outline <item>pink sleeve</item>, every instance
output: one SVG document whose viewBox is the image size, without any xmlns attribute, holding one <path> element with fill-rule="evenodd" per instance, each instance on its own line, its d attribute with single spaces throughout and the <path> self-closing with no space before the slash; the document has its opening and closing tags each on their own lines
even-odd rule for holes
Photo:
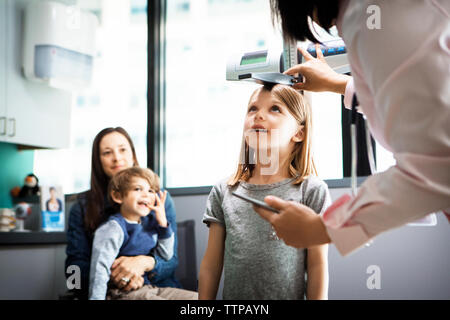
<svg viewBox="0 0 450 320">
<path fill-rule="evenodd" d="M 349 253 L 358 248 L 370 240 L 370 238 L 360 225 L 355 225 L 345 226 L 344 223 L 347 218 L 345 213 L 348 212 L 348 205 L 351 200 L 351 195 L 344 195 L 336 200 L 324 213 L 322 217 L 324 223 L 328 234 L 333 243 L 341 254 L 345 256 Z"/>
</svg>

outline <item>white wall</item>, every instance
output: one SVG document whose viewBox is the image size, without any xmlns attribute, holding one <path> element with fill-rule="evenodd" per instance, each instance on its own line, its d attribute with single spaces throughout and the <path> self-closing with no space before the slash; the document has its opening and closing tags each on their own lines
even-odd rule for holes
<svg viewBox="0 0 450 320">
<path fill-rule="evenodd" d="M 66 245 L 4 245 L 0 247 L 0 300 L 53 300 L 58 299 L 60 294 L 64 294 L 67 291 L 64 271 L 65 251 Z"/>
<path fill-rule="evenodd" d="M 70 143 L 70 123 L 72 96 L 70 92 L 52 88 L 43 84 L 30 81 L 23 76 L 22 67 L 24 31 L 24 10 L 31 0 L 1 0 L 0 5 L 0 117 L 5 117 L 9 120 L 1 125 L 0 141 L 30 146 L 49 148 L 67 148 Z M 1 133 L 6 130 L 6 135 Z"/>
</svg>

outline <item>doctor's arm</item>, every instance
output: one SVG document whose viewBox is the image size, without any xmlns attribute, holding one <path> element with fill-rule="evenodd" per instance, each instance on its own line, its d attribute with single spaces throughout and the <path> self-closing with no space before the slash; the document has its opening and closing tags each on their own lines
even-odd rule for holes
<svg viewBox="0 0 450 320">
<path fill-rule="evenodd" d="M 272 224 L 279 238 L 283 240 L 287 245 L 299 248 L 307 248 L 318 245 L 327 244 L 331 242 L 324 224 L 321 217 L 312 209 L 302 204 L 284 200 L 274 196 L 266 196 L 264 200 L 268 205 L 278 210 L 280 214 L 275 214 L 272 212 L 257 206 L 253 204 L 253 209 L 264 219 Z"/>
<path fill-rule="evenodd" d="M 305 90 L 315 92 L 320 92 L 327 91 L 345 95 L 347 95 L 346 88 L 347 90 L 347 84 L 352 77 L 347 75 L 336 73 L 327 63 L 318 45 L 316 45 L 317 58 L 315 58 L 305 50 L 301 48 L 298 48 L 305 60 L 305 62 L 297 65 L 285 71 L 284 74 L 294 75 L 298 73 L 304 77 L 303 82 L 297 83 L 293 87 L 298 90 Z M 352 91 L 351 95 L 353 95 Z"/>
</svg>

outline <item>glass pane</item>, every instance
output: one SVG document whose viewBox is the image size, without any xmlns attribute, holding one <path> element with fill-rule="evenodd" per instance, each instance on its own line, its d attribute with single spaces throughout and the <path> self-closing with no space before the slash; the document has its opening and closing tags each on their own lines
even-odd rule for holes
<svg viewBox="0 0 450 320">
<path fill-rule="evenodd" d="M 343 162 L 341 112 L 341 95 L 334 93 L 322 92 L 320 93 L 311 93 L 309 94 L 313 112 L 313 155 L 318 175 L 322 179 L 343 179 Z"/>
<path fill-rule="evenodd" d="M 91 148 L 94 137 L 102 128 L 122 126 L 130 135 L 135 145 L 138 159 L 141 165 L 145 166 L 147 162 L 146 142 L 147 121 L 147 0 L 96 1 L 86 0 L 77 2 L 79 6 L 96 14 L 99 19 L 99 27 L 97 35 L 97 55 L 94 59 L 95 63 L 92 86 L 89 90 L 73 95 L 73 100 L 71 118 L 71 143 L 70 148 L 62 150 L 36 150 L 34 170 L 42 183 L 49 184 L 59 184 L 63 186 L 64 193 L 75 193 L 89 189 Z"/>
<path fill-rule="evenodd" d="M 378 172 L 382 172 L 388 169 L 392 166 L 396 165 L 396 161 L 392 153 L 389 151 L 385 149 L 377 142 L 376 144 L 376 148 L 375 152 L 376 156 L 376 171 Z"/>
<path fill-rule="evenodd" d="M 282 41 L 279 31 L 272 26 L 270 14 L 269 1 L 263 0 L 240 1 L 236 0 L 196 1 L 169 0 L 167 13 L 166 84 L 166 187 L 186 187 L 211 185 L 233 173 L 238 162 L 245 111 L 250 95 L 258 85 L 241 82 L 226 82 L 225 77 L 226 62 L 231 53 L 238 52 L 260 51 L 269 48 L 282 48 Z M 319 93 L 311 95 L 314 121 L 314 156 L 319 176 L 323 179 L 339 179 L 343 177 L 342 160 L 341 121 L 341 97 L 336 94 Z M 324 39 L 332 37 L 325 32 Z M 241 65 L 249 62 L 241 60 Z M 334 29 L 333 37 L 337 36 Z"/>
<path fill-rule="evenodd" d="M 319 176 L 324 179 L 339 179 L 343 177 L 342 168 L 342 141 L 335 138 L 341 136 L 341 114 L 340 107 L 330 107 L 330 105 L 341 106 L 340 95 L 329 93 L 312 93 L 313 106 L 319 105 L 321 108 L 313 108 L 313 112 L 315 129 L 314 154 Z M 376 163 L 376 171 L 381 172 L 396 164 L 393 154 L 385 149 L 376 141 L 376 149 L 375 153 Z M 336 27 L 331 28 L 329 34 L 314 22 L 314 28 L 319 38 L 323 41 L 327 41 L 339 38 Z M 358 152 L 367 152 L 365 149 Z M 339 124 L 333 120 L 339 120 Z M 333 161 L 328 160 L 333 158 Z"/>
<path fill-rule="evenodd" d="M 166 187 L 187 187 L 211 185 L 232 174 L 236 168 L 238 162 L 244 118 L 248 101 L 251 94 L 258 86 L 251 83 L 225 81 L 226 63 L 231 53 L 242 51 L 258 51 L 274 46 L 282 47 L 281 38 L 271 23 L 269 0 L 197 0 L 193 1 L 181 0 L 168 0 L 166 35 L 166 105 L 166 153 L 165 157 Z"/>
</svg>

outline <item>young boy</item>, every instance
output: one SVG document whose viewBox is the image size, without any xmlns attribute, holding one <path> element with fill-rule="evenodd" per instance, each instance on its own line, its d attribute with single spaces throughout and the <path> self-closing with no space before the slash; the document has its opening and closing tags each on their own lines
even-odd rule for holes
<svg viewBox="0 0 450 320">
<path fill-rule="evenodd" d="M 166 218 L 164 206 L 167 192 L 161 192 L 159 186 L 159 177 L 150 170 L 137 167 L 133 167 L 121 171 L 112 177 L 107 191 L 111 201 L 120 207 L 119 212 L 109 217 L 107 221 L 96 230 L 93 242 L 90 275 L 89 299 L 93 300 L 116 299 L 197 299 L 197 293 L 176 288 L 158 288 L 150 284 L 147 274 L 143 274 L 144 286 L 137 290 L 127 293 L 108 284 L 111 274 L 111 267 L 115 259 L 121 256 L 129 256 L 148 255 L 153 249 L 164 259 L 168 260 L 174 255 L 174 234 L 171 227 Z M 129 282 L 128 278 L 122 278 L 125 284 Z M 150 214 L 151 210 L 155 214 Z"/>
</svg>

